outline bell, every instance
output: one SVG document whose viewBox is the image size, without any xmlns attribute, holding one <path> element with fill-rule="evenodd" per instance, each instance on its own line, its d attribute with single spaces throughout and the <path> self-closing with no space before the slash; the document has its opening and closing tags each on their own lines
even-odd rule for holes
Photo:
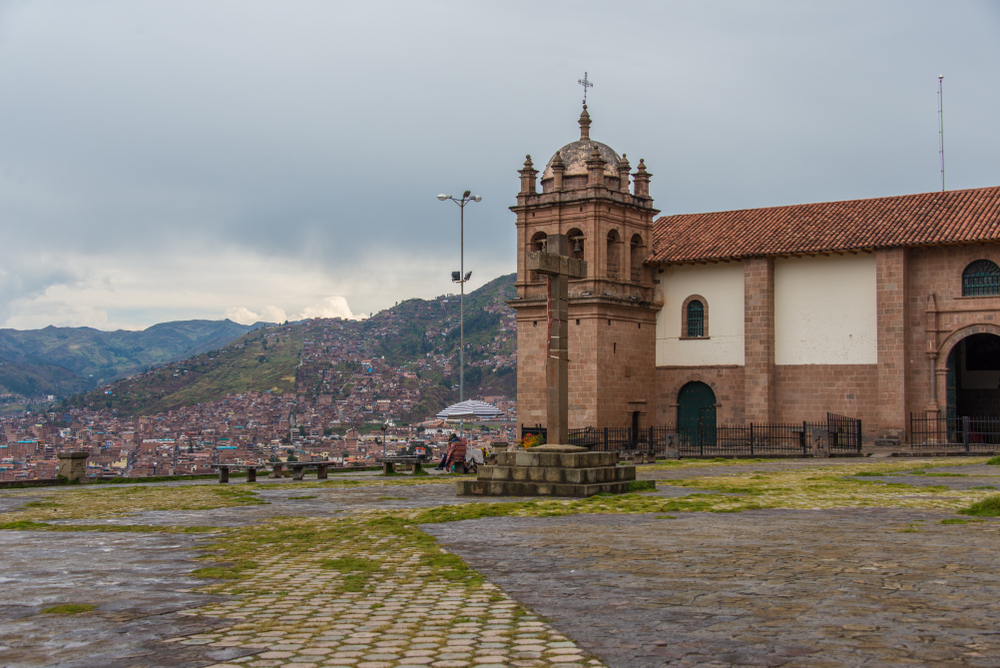
<svg viewBox="0 0 1000 668">
<path fill-rule="evenodd" d="M 575 244 L 573 250 L 576 253 L 582 252 L 583 250 L 581 242 L 579 237 L 577 237 L 575 241 Z"/>
</svg>

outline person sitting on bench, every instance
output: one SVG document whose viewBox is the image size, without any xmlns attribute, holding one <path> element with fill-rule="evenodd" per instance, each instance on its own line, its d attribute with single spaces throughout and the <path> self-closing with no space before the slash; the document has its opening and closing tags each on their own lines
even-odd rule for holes
<svg viewBox="0 0 1000 668">
<path fill-rule="evenodd" d="M 459 437 L 456 433 L 452 433 L 446 453 L 436 470 L 449 470 L 456 462 L 464 462 L 467 447 L 467 443 L 464 438 Z"/>
</svg>

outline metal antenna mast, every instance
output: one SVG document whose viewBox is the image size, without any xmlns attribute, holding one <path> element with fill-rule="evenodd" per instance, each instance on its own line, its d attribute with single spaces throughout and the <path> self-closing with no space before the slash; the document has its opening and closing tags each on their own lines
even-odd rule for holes
<svg viewBox="0 0 1000 668">
<path fill-rule="evenodd" d="M 939 82 L 938 98 L 939 106 L 938 112 L 939 116 L 939 148 L 941 168 L 941 174 L 942 192 L 945 192 L 945 160 L 944 153 L 943 98 L 943 75 L 939 75 Z"/>
</svg>

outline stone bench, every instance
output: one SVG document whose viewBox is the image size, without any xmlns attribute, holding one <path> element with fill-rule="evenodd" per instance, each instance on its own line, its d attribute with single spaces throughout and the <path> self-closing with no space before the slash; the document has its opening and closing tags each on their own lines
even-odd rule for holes
<svg viewBox="0 0 1000 668">
<path fill-rule="evenodd" d="M 285 466 L 291 468 L 293 473 L 292 480 L 303 480 L 306 468 L 316 467 L 317 471 L 317 479 L 328 479 L 328 470 L 331 465 L 336 466 L 338 462 L 322 461 L 317 462 L 276 462 L 272 463 L 272 470 L 268 477 L 271 478 L 282 478 Z"/>
<path fill-rule="evenodd" d="M 257 465 L 247 465 L 223 464 L 212 466 L 218 470 L 219 479 L 219 483 L 229 483 L 230 470 L 241 470 L 245 469 L 247 474 L 247 482 L 255 482 L 257 470 L 264 467 Z"/>
<path fill-rule="evenodd" d="M 331 465 L 336 466 L 337 462 L 322 461 L 324 462 L 275 462 L 271 464 L 271 471 L 268 477 L 277 479 L 284 477 L 284 470 L 286 466 L 292 469 L 293 475 L 293 480 L 303 480 L 306 468 L 317 467 L 317 479 L 328 479 L 328 469 Z M 258 470 L 266 469 L 266 466 L 252 465 L 222 464 L 213 466 L 218 469 L 220 483 L 229 483 L 230 470 L 247 470 L 247 482 L 255 482 Z"/>
<path fill-rule="evenodd" d="M 391 474 L 395 472 L 395 465 L 399 464 L 406 465 L 408 469 L 414 473 L 419 473 L 422 469 L 423 458 L 416 456 L 387 456 L 377 458 L 377 461 L 382 464 L 383 470 L 383 474 Z"/>
</svg>

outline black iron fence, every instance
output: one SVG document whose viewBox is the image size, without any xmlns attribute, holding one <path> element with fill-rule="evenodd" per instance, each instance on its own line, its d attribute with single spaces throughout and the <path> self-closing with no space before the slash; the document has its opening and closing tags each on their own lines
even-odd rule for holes
<svg viewBox="0 0 1000 668">
<path fill-rule="evenodd" d="M 811 455 L 813 434 L 819 432 L 826 436 L 831 454 L 859 453 L 862 445 L 862 420 L 829 413 L 825 422 L 780 423 L 718 424 L 712 419 L 699 419 L 696 424 L 686 424 L 679 429 L 671 425 L 657 426 L 641 429 L 626 427 L 585 428 L 568 430 L 569 444 L 587 447 L 590 451 L 651 452 L 661 456 L 675 451 L 681 456 L 722 456 Z M 522 438 L 528 435 L 546 435 L 546 429 L 540 426 L 530 427 L 522 425 Z"/>
<path fill-rule="evenodd" d="M 982 417 L 960 416 L 955 417 L 919 416 L 910 413 L 910 443 L 911 449 L 938 447 L 961 448 L 968 452 L 975 450 L 996 450 L 1000 443 L 1000 417 Z"/>
</svg>

